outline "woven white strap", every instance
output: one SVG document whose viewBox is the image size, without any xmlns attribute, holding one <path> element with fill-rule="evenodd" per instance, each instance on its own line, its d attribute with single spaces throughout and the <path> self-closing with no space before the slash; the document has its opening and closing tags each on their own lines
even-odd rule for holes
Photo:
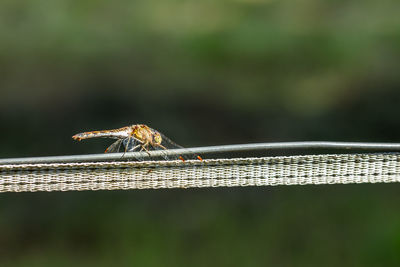
<svg viewBox="0 0 400 267">
<path fill-rule="evenodd" d="M 400 181 L 400 154 L 394 153 L 386 154 L 344 154 L 249 158 L 223 159 L 214 159 L 199 161 L 163 161 L 129 162 L 120 161 L 108 162 L 94 162 L 30 164 L 0 165 L 0 192 L 93 190 L 143 189 L 207 187 L 257 186 L 280 185 L 335 184 L 360 183 L 387 183 Z"/>
</svg>

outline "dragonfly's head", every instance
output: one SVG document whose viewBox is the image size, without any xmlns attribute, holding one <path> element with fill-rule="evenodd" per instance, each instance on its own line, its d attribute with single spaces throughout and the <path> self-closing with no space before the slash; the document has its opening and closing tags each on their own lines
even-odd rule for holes
<svg viewBox="0 0 400 267">
<path fill-rule="evenodd" d="M 154 143 L 158 144 L 160 145 L 162 141 L 162 138 L 160 133 L 156 132 L 155 132 L 153 136 L 153 139 Z"/>
</svg>

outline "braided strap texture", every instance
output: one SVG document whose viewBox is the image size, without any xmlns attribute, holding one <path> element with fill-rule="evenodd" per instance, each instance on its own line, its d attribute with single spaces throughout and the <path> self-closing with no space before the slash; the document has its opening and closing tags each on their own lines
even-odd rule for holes
<svg viewBox="0 0 400 267">
<path fill-rule="evenodd" d="M 249 158 L 217 159 L 211 159 L 200 161 L 158 161 L 132 162 L 120 161 L 98 162 L 58 163 L 0 165 L 0 192 L 17 192 L 91 190 L 116 190 L 141 189 L 220 187 L 249 186 L 297 185 L 320 184 L 378 183 L 400 182 L 400 154 L 394 153 L 385 154 L 345 154 L 289 156 Z"/>
</svg>

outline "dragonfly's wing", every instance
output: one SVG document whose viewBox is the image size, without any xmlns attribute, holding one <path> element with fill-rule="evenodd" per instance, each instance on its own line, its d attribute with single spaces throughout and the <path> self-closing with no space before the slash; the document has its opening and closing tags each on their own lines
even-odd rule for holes
<svg viewBox="0 0 400 267">
<path fill-rule="evenodd" d="M 105 153 L 110 153 L 119 152 L 122 146 L 123 151 L 126 152 L 130 152 L 137 151 L 137 149 L 141 147 L 140 142 L 134 138 L 128 137 L 129 138 L 119 139 L 113 143 L 106 149 Z"/>
<path fill-rule="evenodd" d="M 181 147 L 183 146 L 177 144 L 170 139 L 168 137 L 163 134 L 159 132 L 158 132 L 161 136 L 162 137 L 162 141 L 161 143 L 165 148 L 170 149 L 182 149 L 185 147 Z"/>
<path fill-rule="evenodd" d="M 161 147 L 157 146 L 153 146 L 149 145 L 151 146 L 151 150 L 158 150 L 162 151 L 161 153 L 161 157 L 165 160 L 175 160 L 179 159 L 179 155 L 168 155 L 167 150 Z"/>
<path fill-rule="evenodd" d="M 129 137 L 122 140 L 123 144 L 124 147 L 126 152 L 130 152 L 139 151 L 141 148 L 141 142 L 140 142 L 136 139 L 132 137 Z"/>
<path fill-rule="evenodd" d="M 116 141 L 109 146 L 105 151 L 105 153 L 110 153 L 119 152 L 122 142 L 122 139 L 120 139 Z"/>
<path fill-rule="evenodd" d="M 129 138 L 122 139 L 123 148 L 125 152 L 137 152 L 141 151 L 142 147 L 142 142 L 141 142 L 137 139 L 133 137 L 127 137 Z M 139 161 L 144 161 L 146 157 L 142 156 L 135 156 L 135 158 Z"/>
<path fill-rule="evenodd" d="M 163 134 L 157 131 L 152 129 L 153 131 L 157 132 L 161 135 L 162 139 L 161 145 L 167 149 L 183 149 L 185 153 L 181 155 L 167 155 L 163 158 L 167 158 L 169 160 L 174 160 L 178 159 L 183 160 L 190 160 L 194 159 L 203 160 L 200 156 L 185 148 L 180 145 L 177 144 Z M 156 146 L 155 150 L 159 150 L 163 148 L 157 147 Z"/>
</svg>

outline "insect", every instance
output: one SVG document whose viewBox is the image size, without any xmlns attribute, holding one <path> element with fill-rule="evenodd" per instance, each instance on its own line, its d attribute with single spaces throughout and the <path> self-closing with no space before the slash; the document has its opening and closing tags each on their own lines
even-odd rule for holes
<svg viewBox="0 0 400 267">
<path fill-rule="evenodd" d="M 136 124 L 116 129 L 95 131 L 79 133 L 71 137 L 75 140 L 80 141 L 84 139 L 95 138 L 112 138 L 117 140 L 108 147 L 104 152 L 107 153 L 119 152 L 122 145 L 124 152 L 142 151 L 147 152 L 151 157 L 150 150 L 163 150 L 179 148 L 183 148 L 183 147 L 175 143 L 159 132 L 143 124 Z M 195 159 L 202 160 L 201 157 L 193 153 L 186 151 L 184 156 L 179 155 L 177 156 L 165 153 L 161 154 L 164 159 L 169 160 L 179 159 L 183 161 L 187 159 Z"/>
</svg>

